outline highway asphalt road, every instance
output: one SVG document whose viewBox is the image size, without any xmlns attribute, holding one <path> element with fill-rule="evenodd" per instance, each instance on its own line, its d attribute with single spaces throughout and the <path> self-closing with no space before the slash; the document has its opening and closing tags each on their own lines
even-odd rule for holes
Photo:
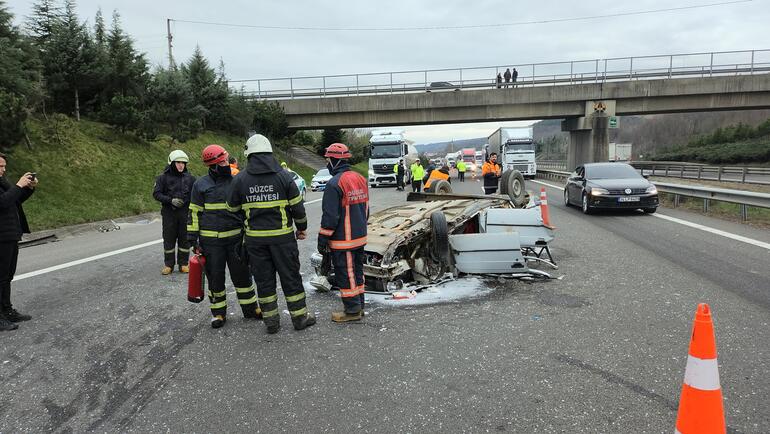
<svg viewBox="0 0 770 434">
<path fill-rule="evenodd" d="M 233 294 L 229 296 L 231 315 L 224 329 L 210 329 L 207 301 L 198 305 L 186 302 L 184 275 L 161 276 L 162 247 L 156 244 L 42 274 L 28 274 L 55 265 L 160 239 L 159 223 L 124 225 L 120 231 L 88 234 L 21 250 L 19 280 L 13 283 L 15 307 L 35 317 L 15 331 L 0 334 L 0 379 L 4 386 L 0 401 L 0 432 L 223 432 L 333 431 L 412 432 L 673 432 L 696 304 L 708 302 L 713 310 L 727 423 L 732 432 L 767 432 L 770 425 L 770 249 L 718 235 L 652 215 L 613 212 L 589 217 L 562 204 L 560 189 L 548 187 L 553 222 L 558 228 L 553 247 L 560 281 L 490 283 L 478 297 L 422 306 L 370 304 L 363 323 L 342 325 L 330 323 L 329 313 L 341 304 L 334 294 L 308 293 L 308 304 L 320 319 L 317 325 L 300 333 L 293 330 L 285 311 L 281 333 L 267 336 L 261 323 L 240 319 Z M 659 214 L 685 220 L 770 244 L 768 231 L 664 209 Z M 312 238 L 300 243 L 304 279 L 312 276 L 307 258 L 314 249 L 320 214 L 320 192 L 307 195 Z M 371 192 L 374 211 L 403 202 L 406 194 L 382 187 Z M 479 182 L 454 183 L 457 191 L 478 192 Z"/>
</svg>

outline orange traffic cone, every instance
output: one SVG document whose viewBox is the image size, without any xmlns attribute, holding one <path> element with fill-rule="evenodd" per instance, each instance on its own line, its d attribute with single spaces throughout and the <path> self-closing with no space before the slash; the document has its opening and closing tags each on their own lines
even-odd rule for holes
<svg viewBox="0 0 770 434">
<path fill-rule="evenodd" d="M 546 192 L 544 187 L 541 187 L 540 198 L 540 204 L 541 216 L 543 221 L 543 225 L 548 228 L 555 229 L 550 222 L 550 215 L 547 200 Z"/>
<path fill-rule="evenodd" d="M 689 353 L 685 373 L 684 383 L 682 388 L 676 424 L 676 433 L 682 434 L 697 433 L 726 433 L 721 389 L 719 378 L 716 347 L 710 308 L 706 303 L 700 303 L 697 308 L 689 349 Z"/>
</svg>

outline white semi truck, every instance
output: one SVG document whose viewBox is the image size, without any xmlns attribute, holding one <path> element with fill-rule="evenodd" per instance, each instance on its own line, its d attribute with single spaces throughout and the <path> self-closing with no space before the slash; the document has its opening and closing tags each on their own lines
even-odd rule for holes
<svg viewBox="0 0 770 434">
<path fill-rule="evenodd" d="M 380 185 L 396 185 L 396 175 L 393 170 L 394 165 L 398 163 L 399 159 L 404 159 L 407 172 L 404 179 L 405 183 L 410 177 L 409 171 L 411 164 L 418 160 L 418 151 L 411 141 L 406 140 L 403 136 L 403 131 L 374 131 L 370 140 L 370 146 L 368 170 L 368 180 L 370 187 L 376 187 Z"/>
<path fill-rule="evenodd" d="M 498 153 L 497 162 L 501 164 L 504 171 L 513 170 L 517 170 L 525 177 L 533 178 L 536 176 L 537 168 L 535 157 L 535 149 L 533 127 L 508 127 L 498 129 L 488 137 L 488 144 L 485 150 L 485 160 L 490 153 Z"/>
</svg>

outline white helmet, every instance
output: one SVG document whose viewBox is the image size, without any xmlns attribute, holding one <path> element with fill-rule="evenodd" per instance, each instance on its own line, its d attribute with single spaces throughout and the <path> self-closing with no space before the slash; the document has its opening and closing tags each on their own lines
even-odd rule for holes
<svg viewBox="0 0 770 434">
<path fill-rule="evenodd" d="M 271 144 L 269 140 L 264 136 L 259 134 L 255 134 L 247 140 L 244 153 L 247 158 L 250 154 L 257 153 L 271 153 L 273 152 Z"/>
<path fill-rule="evenodd" d="M 180 162 L 189 163 L 189 159 L 187 155 L 184 151 L 180 150 L 173 150 L 169 155 L 168 160 L 168 164 L 171 164 L 173 162 Z"/>
</svg>

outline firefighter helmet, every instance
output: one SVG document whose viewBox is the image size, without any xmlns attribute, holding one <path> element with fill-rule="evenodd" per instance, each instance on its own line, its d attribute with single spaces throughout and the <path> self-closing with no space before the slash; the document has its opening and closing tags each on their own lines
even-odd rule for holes
<svg viewBox="0 0 770 434">
<path fill-rule="evenodd" d="M 180 162 L 189 163 L 189 159 L 187 155 L 184 151 L 180 150 L 173 150 L 169 155 L 168 160 L 168 164 L 171 164 L 173 162 Z"/>
<path fill-rule="evenodd" d="M 244 153 L 247 158 L 250 154 L 259 153 L 271 153 L 273 152 L 271 144 L 269 140 L 264 136 L 259 134 L 255 134 L 247 140 Z"/>
<path fill-rule="evenodd" d="M 207 166 L 216 165 L 224 161 L 228 161 L 228 153 L 222 146 L 215 144 L 211 144 L 204 148 L 202 152 L 202 157 L 203 163 Z"/>
<path fill-rule="evenodd" d="M 345 144 L 339 143 L 332 143 L 326 150 L 324 157 L 330 158 L 343 159 L 348 159 L 352 158 L 352 154 L 350 153 L 349 149 Z"/>
</svg>

